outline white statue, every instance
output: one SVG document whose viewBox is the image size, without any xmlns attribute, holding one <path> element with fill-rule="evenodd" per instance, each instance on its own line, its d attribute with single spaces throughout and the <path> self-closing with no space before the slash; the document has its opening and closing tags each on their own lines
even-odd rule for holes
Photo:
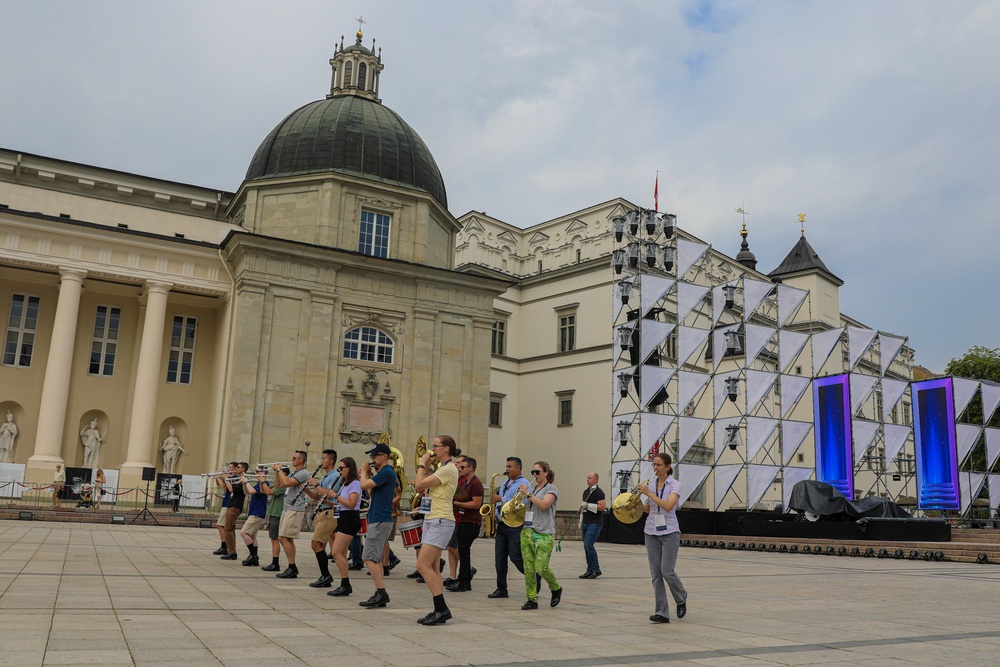
<svg viewBox="0 0 1000 667">
<path fill-rule="evenodd" d="M 163 453 L 163 472 L 167 474 L 173 474 L 178 460 L 181 454 L 188 454 L 175 434 L 175 429 L 173 425 L 168 426 L 168 435 L 164 440 L 161 446 L 161 450 Z"/>
<path fill-rule="evenodd" d="M 106 436 L 102 436 L 97 427 L 97 419 L 93 419 L 88 426 L 79 433 L 85 450 L 83 467 L 88 468 L 98 468 L 100 448 Z"/>
<path fill-rule="evenodd" d="M 0 463 L 11 463 L 13 460 L 13 449 L 14 441 L 18 433 L 17 427 L 13 420 L 13 416 L 12 412 L 8 411 L 5 422 L 0 426 Z"/>
</svg>

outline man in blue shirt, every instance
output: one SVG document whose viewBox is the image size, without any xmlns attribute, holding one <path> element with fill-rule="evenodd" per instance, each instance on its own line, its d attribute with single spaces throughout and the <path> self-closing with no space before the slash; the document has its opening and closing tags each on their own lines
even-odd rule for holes
<svg viewBox="0 0 1000 667">
<path fill-rule="evenodd" d="M 369 608 L 384 607 L 390 600 L 384 586 L 382 560 L 384 549 L 393 527 L 392 505 L 396 487 L 396 475 L 389 461 L 391 452 L 387 444 L 379 443 L 365 453 L 371 457 L 371 464 L 366 463 L 359 471 L 362 490 L 370 493 L 370 502 L 368 514 L 368 528 L 364 545 L 363 558 L 375 585 L 375 594 L 366 601 L 360 602 L 360 606 Z M 373 465 L 377 471 L 373 476 L 372 472 Z"/>
<path fill-rule="evenodd" d="M 256 475 L 257 483 L 251 486 L 249 479 L 244 479 L 244 490 L 250 500 L 247 512 L 248 516 L 240 531 L 242 537 L 250 552 L 248 557 L 242 561 L 242 566 L 259 566 L 258 549 L 259 545 L 257 537 L 260 528 L 266 524 L 267 502 L 267 496 L 261 491 L 261 485 L 265 477 L 265 471 L 258 469 Z"/>
<path fill-rule="evenodd" d="M 508 557 L 522 575 L 524 571 L 520 542 L 521 533 L 523 526 L 511 527 L 503 523 L 500 517 L 500 510 L 504 503 L 512 499 L 521 485 L 530 484 L 521 474 L 522 462 L 519 457 L 507 457 L 506 472 L 508 478 L 502 486 L 490 499 L 494 506 L 497 527 L 495 539 L 495 566 L 497 577 L 497 588 L 486 597 L 493 598 L 509 598 L 507 587 Z"/>
</svg>

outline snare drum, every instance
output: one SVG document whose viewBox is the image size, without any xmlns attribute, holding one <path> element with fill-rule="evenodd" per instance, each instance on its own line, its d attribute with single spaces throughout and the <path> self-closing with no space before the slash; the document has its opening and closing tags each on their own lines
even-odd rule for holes
<svg viewBox="0 0 1000 667">
<path fill-rule="evenodd" d="M 368 528 L 368 518 L 367 513 L 362 513 L 361 518 L 361 527 L 357 534 L 360 535 L 366 535 Z"/>
<path fill-rule="evenodd" d="M 402 536 L 403 544 L 405 548 L 412 548 L 420 545 L 422 537 L 422 529 L 423 519 L 420 520 L 408 522 L 399 526 L 399 531 Z"/>
</svg>

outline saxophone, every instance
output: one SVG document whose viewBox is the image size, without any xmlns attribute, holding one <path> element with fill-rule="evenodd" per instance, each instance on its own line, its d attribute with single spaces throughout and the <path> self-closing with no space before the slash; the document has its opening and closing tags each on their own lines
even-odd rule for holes
<svg viewBox="0 0 1000 667">
<path fill-rule="evenodd" d="M 496 473 L 491 476 L 488 495 L 484 497 L 484 501 L 479 510 L 480 514 L 483 518 L 483 537 L 493 537 L 496 530 L 494 508 L 493 504 L 490 499 L 496 492 L 496 488 L 495 481 L 497 477 L 506 473 Z"/>
<path fill-rule="evenodd" d="M 419 465 L 422 458 L 427 451 L 427 442 L 424 436 L 420 436 L 416 444 L 414 458 L 415 466 Z M 409 506 L 411 514 L 419 510 L 420 503 L 423 493 L 419 492 L 414 489 L 414 491 L 410 498 L 410 504 Z M 437 469 L 433 462 L 427 471 L 428 474 Z"/>
</svg>

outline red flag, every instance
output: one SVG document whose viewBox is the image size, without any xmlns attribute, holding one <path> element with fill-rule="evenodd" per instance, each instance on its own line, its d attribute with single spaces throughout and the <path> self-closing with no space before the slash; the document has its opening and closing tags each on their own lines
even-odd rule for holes
<svg viewBox="0 0 1000 667">
<path fill-rule="evenodd" d="M 658 211 L 658 173 L 657 171 L 656 179 L 654 187 L 654 208 L 657 213 Z"/>
</svg>

